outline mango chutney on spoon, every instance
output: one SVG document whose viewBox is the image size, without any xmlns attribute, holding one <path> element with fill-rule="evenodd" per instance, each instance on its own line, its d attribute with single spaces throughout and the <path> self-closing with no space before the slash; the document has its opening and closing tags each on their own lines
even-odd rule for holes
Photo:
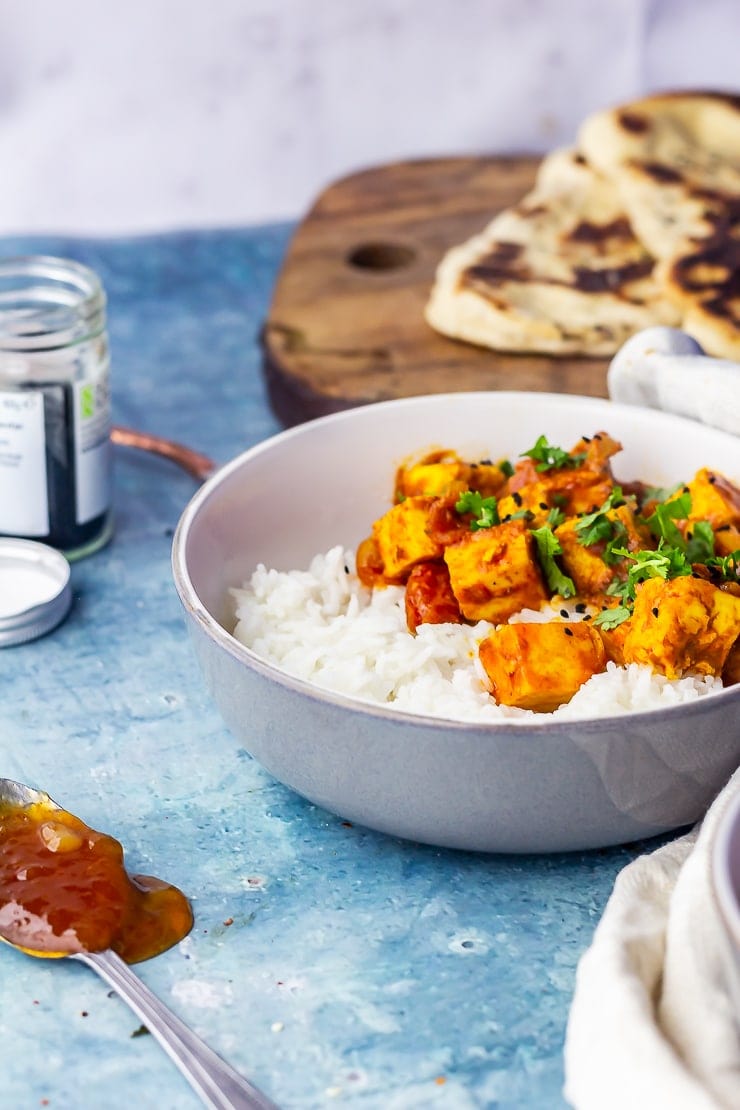
<svg viewBox="0 0 740 1110">
<path fill-rule="evenodd" d="M 115 951 L 126 963 L 135 963 L 156 956 L 183 939 L 192 929 L 193 917 L 189 901 L 179 889 L 157 878 L 126 873 L 122 844 L 112 837 L 91 828 L 80 819 L 58 806 L 47 794 L 8 780 L 0 780 L 0 939 L 34 956 L 61 957 L 83 952 Z"/>
</svg>

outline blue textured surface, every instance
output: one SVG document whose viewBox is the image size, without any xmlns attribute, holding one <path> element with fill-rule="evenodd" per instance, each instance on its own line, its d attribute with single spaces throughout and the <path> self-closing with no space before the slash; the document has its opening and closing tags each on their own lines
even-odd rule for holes
<svg viewBox="0 0 740 1110">
<path fill-rule="evenodd" d="M 170 537 L 195 482 L 168 461 L 118 448 L 115 463 L 116 532 L 110 547 L 73 566 L 74 605 L 67 622 L 42 640 L 0 652 L 0 774 L 46 789 L 59 803 L 123 842 L 129 870 L 159 875 L 182 887 L 194 903 L 195 928 L 181 946 L 137 968 L 140 975 L 176 1012 L 286 1110 L 348 1103 L 370 1109 L 562 1106 L 562 1046 L 576 963 L 588 943 L 617 873 L 639 846 L 557 857 L 490 857 L 434 850 L 349 827 L 278 785 L 233 742 L 203 689 L 170 575 Z M 265 399 L 256 338 L 291 229 L 279 227 L 100 241 L 51 238 L 0 240 L 0 255 L 47 252 L 75 258 L 98 270 L 108 291 L 115 421 L 183 442 L 221 462 L 279 429 Z M 8 949 L 1 952 L 0 1009 L 3 1107 L 186 1108 L 200 1104 L 152 1038 L 132 1035 L 140 1023 L 91 971 L 73 962 L 36 961 Z"/>
</svg>

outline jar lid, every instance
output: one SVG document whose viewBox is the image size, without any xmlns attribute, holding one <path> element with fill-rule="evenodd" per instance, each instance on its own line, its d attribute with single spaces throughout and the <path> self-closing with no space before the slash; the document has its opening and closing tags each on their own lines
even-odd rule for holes
<svg viewBox="0 0 740 1110">
<path fill-rule="evenodd" d="M 60 552 L 42 543 L 14 538 L 0 538 L 0 647 L 22 644 L 41 636 L 55 628 L 66 616 L 70 609 L 72 598 L 70 564 Z"/>
</svg>

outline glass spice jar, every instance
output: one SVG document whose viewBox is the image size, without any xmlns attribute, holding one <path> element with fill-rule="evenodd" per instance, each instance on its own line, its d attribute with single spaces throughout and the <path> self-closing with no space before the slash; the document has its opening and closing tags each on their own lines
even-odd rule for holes
<svg viewBox="0 0 740 1110">
<path fill-rule="evenodd" d="M 106 296 L 99 278 L 91 269 L 69 260 L 41 255 L 0 260 L 0 534 L 41 541 L 62 551 L 69 560 L 88 555 L 105 544 L 112 534 L 109 349 L 106 328 Z"/>
</svg>

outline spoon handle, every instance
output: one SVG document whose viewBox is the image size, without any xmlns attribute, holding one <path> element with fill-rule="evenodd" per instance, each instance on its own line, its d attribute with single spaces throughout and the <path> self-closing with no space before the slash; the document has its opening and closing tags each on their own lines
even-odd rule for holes
<svg viewBox="0 0 740 1110">
<path fill-rule="evenodd" d="M 138 1016 L 172 1059 L 207 1106 L 221 1110 L 278 1110 L 276 1105 L 230 1066 L 196 1035 L 193 1031 L 162 1003 L 115 952 L 109 950 L 104 952 L 75 954 L 75 958 L 90 966 L 110 985 Z"/>
</svg>

